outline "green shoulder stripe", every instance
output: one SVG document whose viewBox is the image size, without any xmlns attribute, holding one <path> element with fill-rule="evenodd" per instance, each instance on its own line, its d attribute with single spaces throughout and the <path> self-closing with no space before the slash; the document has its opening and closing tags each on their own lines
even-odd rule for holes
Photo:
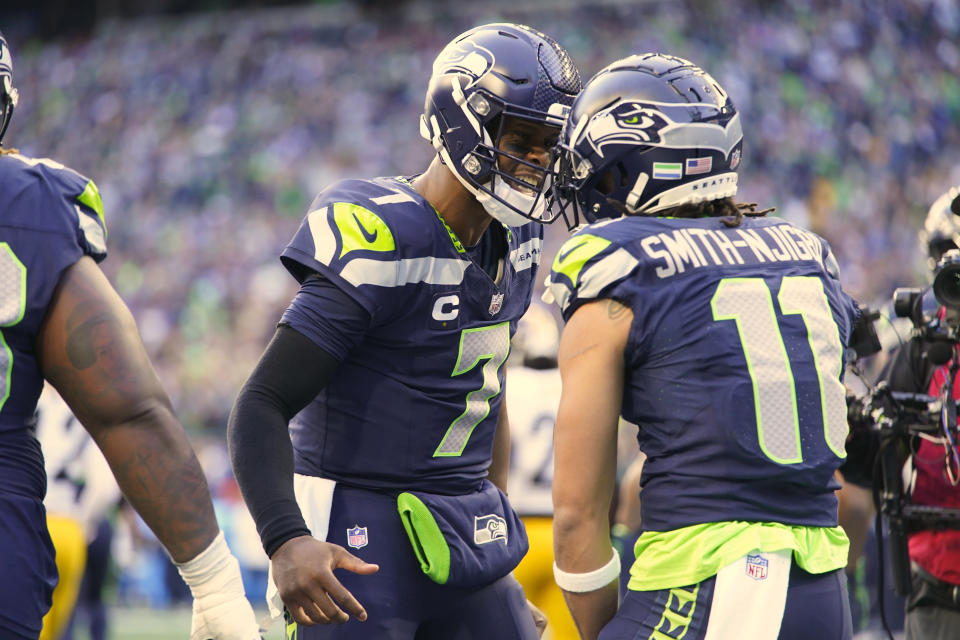
<svg viewBox="0 0 960 640">
<path fill-rule="evenodd" d="M 363 250 L 381 252 L 386 252 L 394 250 L 396 246 L 391 230 L 383 220 L 375 213 L 357 204 L 340 202 L 332 204 L 334 221 L 339 231 L 342 242 L 341 258 L 352 250 Z"/>
<path fill-rule="evenodd" d="M 576 288 L 579 275 L 586 263 L 609 246 L 611 241 L 596 235 L 587 234 L 573 236 L 565 242 L 557 253 L 552 264 L 552 270 L 556 273 L 566 276 Z"/>
<path fill-rule="evenodd" d="M 82 193 L 77 197 L 77 201 L 94 211 L 97 215 L 104 230 L 104 236 L 107 230 L 100 193 L 97 187 L 93 181 L 89 179 Z"/>
</svg>

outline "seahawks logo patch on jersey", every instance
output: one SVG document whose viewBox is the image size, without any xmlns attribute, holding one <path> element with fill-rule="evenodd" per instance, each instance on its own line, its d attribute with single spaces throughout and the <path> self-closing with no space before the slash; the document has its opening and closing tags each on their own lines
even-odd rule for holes
<svg viewBox="0 0 960 640">
<path fill-rule="evenodd" d="M 475 516 L 475 522 L 474 541 L 476 545 L 481 545 L 501 540 L 506 544 L 508 540 L 507 521 L 502 517 L 495 514 L 490 514 L 482 516 Z"/>
</svg>

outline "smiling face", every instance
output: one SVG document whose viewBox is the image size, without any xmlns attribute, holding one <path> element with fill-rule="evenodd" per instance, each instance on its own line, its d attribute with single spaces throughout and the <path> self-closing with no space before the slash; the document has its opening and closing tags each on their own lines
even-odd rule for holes
<svg viewBox="0 0 960 640">
<path fill-rule="evenodd" d="M 559 132 L 557 127 L 514 117 L 506 117 L 503 123 L 503 127 L 498 143 L 498 167 L 501 171 L 514 179 L 506 178 L 511 187 L 529 196 L 535 195 L 541 190 L 546 174 L 544 170 L 548 166 L 552 147 L 556 144 Z"/>
</svg>

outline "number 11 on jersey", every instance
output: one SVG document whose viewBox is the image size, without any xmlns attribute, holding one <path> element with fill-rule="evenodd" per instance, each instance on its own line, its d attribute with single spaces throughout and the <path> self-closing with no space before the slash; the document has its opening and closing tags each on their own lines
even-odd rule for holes
<svg viewBox="0 0 960 640">
<path fill-rule="evenodd" d="M 735 320 L 752 384 L 759 446 L 767 457 L 781 465 L 803 462 L 795 381 L 769 287 L 762 278 L 726 278 L 721 280 L 711 301 L 714 321 Z M 782 280 L 777 299 L 783 315 L 800 315 L 803 320 L 818 376 L 824 440 L 837 457 L 845 457 L 845 442 L 847 431 L 845 391 L 840 380 L 843 364 L 843 350 L 838 327 L 832 315 L 821 279 L 810 276 L 786 276 Z"/>
</svg>

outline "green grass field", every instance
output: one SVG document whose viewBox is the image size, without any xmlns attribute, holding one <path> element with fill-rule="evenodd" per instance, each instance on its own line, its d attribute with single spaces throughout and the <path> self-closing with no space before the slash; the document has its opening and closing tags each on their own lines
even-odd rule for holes
<svg viewBox="0 0 960 640">
<path fill-rule="evenodd" d="M 191 610 L 185 606 L 167 609 L 154 609 L 143 607 L 116 607 L 109 610 L 109 639 L 114 640 L 188 640 L 190 628 Z M 284 636 L 282 621 L 277 621 L 263 637 L 267 640 L 282 640 Z M 90 640 L 86 630 L 78 628 L 75 634 L 75 640 Z M 258 620 L 263 621 L 267 614 L 265 609 L 256 609 Z"/>
</svg>

